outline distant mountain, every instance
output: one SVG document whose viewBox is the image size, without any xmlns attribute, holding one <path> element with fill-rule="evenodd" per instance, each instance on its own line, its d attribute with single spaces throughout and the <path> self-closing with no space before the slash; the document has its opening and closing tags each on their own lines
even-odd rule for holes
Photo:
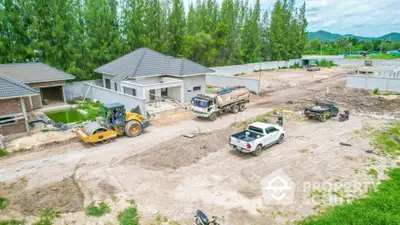
<svg viewBox="0 0 400 225">
<path fill-rule="evenodd" d="M 309 40 L 317 39 L 322 40 L 326 42 L 331 42 L 336 41 L 343 37 L 355 37 L 359 39 L 361 41 L 383 40 L 389 40 L 389 39 L 393 41 L 400 41 L 400 33 L 395 33 L 395 32 L 384 35 L 380 37 L 366 37 L 356 36 L 351 34 L 347 34 L 343 35 L 331 33 L 326 31 L 318 30 L 320 31 L 314 32 L 309 32 L 308 36 Z"/>
</svg>

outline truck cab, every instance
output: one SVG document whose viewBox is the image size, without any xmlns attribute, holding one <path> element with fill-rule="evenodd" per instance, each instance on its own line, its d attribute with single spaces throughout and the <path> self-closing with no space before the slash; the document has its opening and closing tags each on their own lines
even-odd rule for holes
<svg viewBox="0 0 400 225">
<path fill-rule="evenodd" d="M 214 95 L 208 94 L 210 95 L 198 95 L 192 99 L 192 110 L 197 117 L 200 118 L 210 118 L 210 120 L 215 120 L 217 115 L 216 113 L 217 111 L 217 103 L 216 96 Z"/>
</svg>

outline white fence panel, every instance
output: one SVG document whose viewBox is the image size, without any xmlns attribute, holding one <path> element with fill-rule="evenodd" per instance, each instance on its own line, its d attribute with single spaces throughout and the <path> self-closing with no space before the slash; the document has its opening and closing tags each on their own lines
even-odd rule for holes
<svg viewBox="0 0 400 225">
<path fill-rule="evenodd" d="M 209 74 L 207 75 L 206 76 L 206 84 L 209 85 L 225 87 L 234 86 L 244 86 L 250 90 L 259 93 L 259 80 L 249 78 L 245 78 L 232 76 L 217 75 L 213 74 Z"/>
<path fill-rule="evenodd" d="M 396 78 L 382 77 L 370 77 L 362 76 L 351 75 L 347 76 L 347 87 L 354 88 L 360 88 L 373 90 L 374 89 L 378 89 L 382 91 L 391 91 L 400 92 L 400 79 Z"/>
<path fill-rule="evenodd" d="M 126 110 L 130 110 L 135 108 L 139 106 L 140 110 L 143 115 L 146 115 L 146 104 L 145 99 L 140 98 L 123 93 L 119 92 L 99 86 L 100 82 L 96 80 L 91 81 L 86 81 L 69 83 L 65 85 L 65 92 L 68 100 L 79 97 L 86 97 L 86 98 L 99 101 L 105 104 L 118 102 L 125 105 Z"/>
</svg>

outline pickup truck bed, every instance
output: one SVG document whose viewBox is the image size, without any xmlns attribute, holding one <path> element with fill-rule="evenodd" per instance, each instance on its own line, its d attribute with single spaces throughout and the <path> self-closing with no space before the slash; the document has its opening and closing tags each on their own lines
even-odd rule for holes
<svg viewBox="0 0 400 225">
<path fill-rule="evenodd" d="M 264 135 L 251 131 L 247 130 L 240 132 L 233 135 L 231 136 L 234 137 L 236 139 L 247 142 L 251 142 L 255 140 L 264 136 Z"/>
</svg>

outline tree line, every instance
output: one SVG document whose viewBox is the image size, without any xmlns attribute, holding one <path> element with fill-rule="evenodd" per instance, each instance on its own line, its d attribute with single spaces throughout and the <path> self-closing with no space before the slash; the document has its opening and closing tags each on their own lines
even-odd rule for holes
<svg viewBox="0 0 400 225">
<path fill-rule="evenodd" d="M 186 11 L 182 0 L 15 0 L 2 0 L 0 4 L 0 63 L 29 62 L 40 61 L 77 76 L 78 79 L 94 79 L 94 69 L 140 47 L 147 47 L 174 57 L 184 57 L 207 66 L 219 66 L 271 60 L 283 60 L 301 57 L 307 43 L 307 21 L 305 17 L 305 3 L 297 9 L 295 0 L 277 0 L 271 11 L 261 9 L 260 0 L 256 1 L 255 5 L 251 5 L 245 0 L 223 0 L 221 4 L 214 0 L 199 0 L 189 5 Z"/>
<path fill-rule="evenodd" d="M 307 43 L 306 47 L 305 54 L 321 54 L 321 48 L 323 55 L 329 55 L 348 54 L 353 53 L 358 51 L 372 52 L 380 52 L 382 49 L 382 54 L 388 51 L 400 49 L 400 41 L 377 40 L 367 41 L 361 41 L 355 37 L 343 37 L 337 41 L 331 42 L 324 42 L 318 39 L 311 40 Z"/>
</svg>

